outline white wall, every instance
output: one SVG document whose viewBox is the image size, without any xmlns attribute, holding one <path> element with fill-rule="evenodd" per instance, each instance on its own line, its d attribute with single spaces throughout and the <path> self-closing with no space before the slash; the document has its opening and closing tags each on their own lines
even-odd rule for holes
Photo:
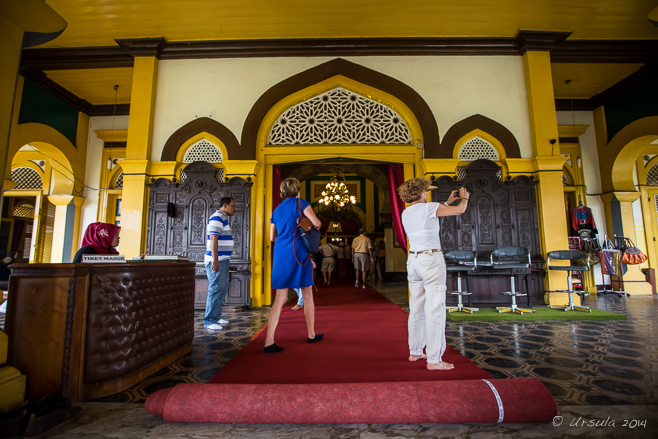
<svg viewBox="0 0 658 439">
<path fill-rule="evenodd" d="M 452 125 L 465 118 L 477 114 L 493 119 L 510 130 L 518 140 L 522 157 L 532 157 L 528 110 L 522 56 L 476 57 L 451 56 L 447 57 L 413 57 L 352 57 L 348 60 L 397 79 L 414 89 L 427 102 L 437 121 L 440 136 L 444 135 Z M 318 57 L 314 58 L 271 58 L 176 60 L 161 61 L 159 65 L 152 156 L 152 161 L 159 161 L 166 141 L 177 129 L 199 117 L 209 117 L 223 124 L 240 140 L 247 115 L 259 97 L 276 84 L 294 75 L 335 58 Z"/>
<path fill-rule="evenodd" d="M 98 208 L 100 187 L 100 175 L 102 163 L 101 162 L 104 142 L 96 135 L 95 130 L 128 130 L 128 116 L 90 117 L 87 152 L 85 180 L 82 195 L 85 199 L 82 208 L 80 234 L 80 243 L 88 225 L 97 221 Z"/>
</svg>

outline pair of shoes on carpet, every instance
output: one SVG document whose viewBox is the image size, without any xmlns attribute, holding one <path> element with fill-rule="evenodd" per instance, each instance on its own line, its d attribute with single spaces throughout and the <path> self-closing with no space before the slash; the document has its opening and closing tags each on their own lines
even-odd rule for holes
<svg viewBox="0 0 658 439">
<path fill-rule="evenodd" d="M 27 409 L 31 414 L 22 438 L 39 438 L 59 426 L 75 418 L 82 410 L 80 406 L 72 406 L 69 399 L 54 395 L 47 395 L 30 407 L 29 403 Z"/>
<path fill-rule="evenodd" d="M 290 309 L 294 310 L 298 310 L 303 308 L 303 305 L 302 305 L 297 304 Z"/>
<path fill-rule="evenodd" d="M 362 286 L 362 289 L 366 289 L 367 287 L 364 283 Z"/>
<path fill-rule="evenodd" d="M 359 287 L 359 283 L 357 280 L 355 283 L 355 287 L 358 288 Z"/>
<path fill-rule="evenodd" d="M 216 323 L 205 327 L 206 330 L 215 331 L 219 331 L 223 329 L 224 328 L 220 325 Z"/>
<path fill-rule="evenodd" d="M 307 338 L 307 343 L 315 343 L 323 340 L 324 334 L 316 334 L 314 338 L 313 339 L 309 338 Z"/>
<path fill-rule="evenodd" d="M 274 343 L 274 344 L 264 347 L 264 352 L 267 353 L 273 353 L 280 352 L 284 350 L 284 348 L 279 346 Z"/>
</svg>

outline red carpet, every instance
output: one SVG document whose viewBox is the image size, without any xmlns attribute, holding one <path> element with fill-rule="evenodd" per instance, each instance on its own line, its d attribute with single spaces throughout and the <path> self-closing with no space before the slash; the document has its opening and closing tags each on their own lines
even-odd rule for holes
<svg viewBox="0 0 658 439">
<path fill-rule="evenodd" d="M 182 384 L 153 393 L 146 401 L 145 408 L 171 422 L 290 423 L 337 423 L 550 422 L 558 411 L 551 394 L 542 383 L 534 379 L 496 380 L 449 346 L 442 360 L 455 364 L 455 369 L 450 371 L 426 371 L 426 361 L 408 362 L 406 313 L 371 288 L 357 289 L 350 283 L 330 287 L 322 286 L 316 296 L 316 332 L 325 334 L 325 340 L 315 344 L 306 344 L 306 327 L 302 310 L 291 311 L 292 301 L 285 307 L 277 330 L 276 343 L 286 349 L 282 353 L 264 354 L 263 349 L 265 330 L 260 333 L 207 384 Z"/>
<path fill-rule="evenodd" d="M 281 316 L 275 339 L 277 344 L 286 348 L 283 352 L 265 355 L 263 349 L 266 332 L 265 328 L 213 378 L 209 383 L 288 384 L 386 382 L 453 380 L 492 378 L 490 374 L 480 369 L 449 346 L 442 360 L 455 364 L 455 369 L 448 371 L 427 371 L 425 360 L 410 363 L 407 359 L 409 355 L 407 337 L 407 314 L 372 288 L 355 288 L 353 283 L 341 282 L 336 285 L 326 286 L 321 285 L 315 295 L 316 309 L 316 332 L 325 334 L 324 340 L 314 344 L 308 344 L 303 310 L 293 311 L 289 308 L 296 302 L 289 302 Z"/>
<path fill-rule="evenodd" d="M 168 422 L 279 423 L 401 423 L 550 422 L 558 413 L 552 397 L 544 385 L 536 379 L 514 379 L 510 380 L 489 380 L 490 384 L 496 389 L 495 393 L 485 380 L 387 383 L 319 384 L 262 384 L 180 384 L 173 388 L 156 391 L 146 400 L 145 407 L 151 413 L 162 416 Z"/>
</svg>

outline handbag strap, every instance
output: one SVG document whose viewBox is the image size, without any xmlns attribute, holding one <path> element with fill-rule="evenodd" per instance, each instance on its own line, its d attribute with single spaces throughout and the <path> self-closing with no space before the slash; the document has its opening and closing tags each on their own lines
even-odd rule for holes
<svg viewBox="0 0 658 439">
<path fill-rule="evenodd" d="M 310 252 L 306 261 L 306 262 L 302 264 L 299 260 L 296 254 L 296 242 L 297 232 L 301 227 L 301 223 L 300 225 L 301 220 L 303 217 L 301 209 L 301 205 L 300 200 L 301 199 L 297 198 L 297 202 L 298 210 L 300 214 L 294 233 L 293 238 L 293 251 L 296 262 L 301 266 L 305 266 L 309 264 L 311 256 Z M 302 228 L 302 233 L 304 233 L 303 229 Z"/>
</svg>

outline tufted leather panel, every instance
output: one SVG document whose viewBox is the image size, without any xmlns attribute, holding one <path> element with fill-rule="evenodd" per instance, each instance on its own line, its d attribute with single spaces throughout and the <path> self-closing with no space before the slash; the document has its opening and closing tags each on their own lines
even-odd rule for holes
<svg viewBox="0 0 658 439">
<path fill-rule="evenodd" d="M 83 379 L 84 384 L 94 384 L 117 379 L 133 374 L 193 340 L 194 334 L 194 290 L 195 276 L 194 263 L 172 262 L 165 265 L 142 262 L 108 266 L 92 266 L 90 270 L 91 285 L 89 291 Z"/>
</svg>

